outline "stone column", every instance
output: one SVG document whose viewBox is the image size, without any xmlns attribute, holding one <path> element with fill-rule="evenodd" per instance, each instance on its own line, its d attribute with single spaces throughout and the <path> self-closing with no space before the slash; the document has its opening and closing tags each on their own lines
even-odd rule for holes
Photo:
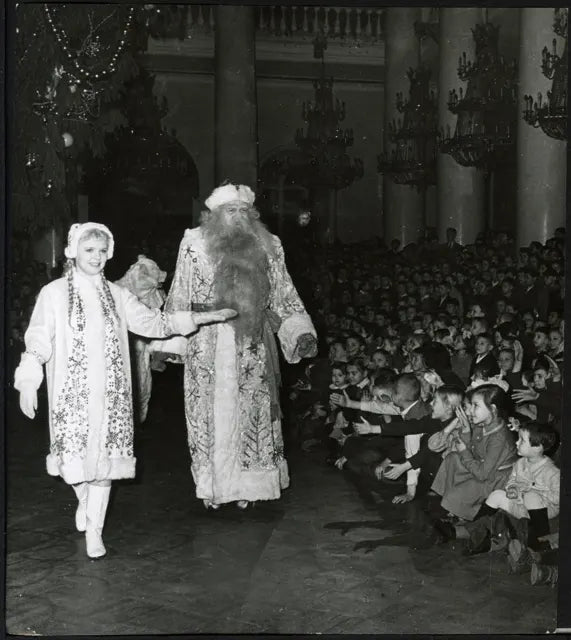
<svg viewBox="0 0 571 640">
<path fill-rule="evenodd" d="M 417 68 L 419 64 L 419 43 L 414 30 L 414 22 L 421 19 L 420 7 L 387 7 L 386 12 L 385 31 L 386 35 L 385 50 L 385 76 L 384 99 L 385 108 L 384 149 L 388 151 L 394 147 L 389 138 L 389 121 L 403 119 L 403 115 L 396 110 L 396 92 L 402 92 L 405 97 L 409 97 L 410 83 L 406 74 L 409 68 Z M 386 174 L 383 178 L 383 200 L 384 238 L 387 245 L 394 239 L 400 240 L 402 249 L 408 244 L 417 241 L 424 225 L 423 196 L 414 187 L 397 184 Z"/>
<path fill-rule="evenodd" d="M 484 229 L 485 223 L 486 198 L 483 172 L 471 167 L 464 167 L 457 163 L 450 154 L 438 153 L 437 159 L 438 221 L 438 232 L 440 241 L 445 241 L 447 227 L 454 227 L 457 231 L 457 241 L 462 244 L 473 244 L 478 233 Z M 457 117 L 448 110 L 448 94 L 450 90 L 468 84 L 460 81 L 457 74 L 458 59 L 465 50 L 468 59 L 475 61 L 475 45 L 472 30 L 476 23 L 482 22 L 483 8 L 440 8 L 439 40 L 439 95 L 438 99 L 439 127 L 450 128 L 452 135 L 455 129 Z"/>
<path fill-rule="evenodd" d="M 247 184 L 255 190 L 257 181 L 257 107 L 255 65 L 255 30 L 254 7 L 246 6 L 218 5 L 216 9 L 215 48 L 215 177 L 217 184 L 227 179 L 236 183 Z"/>
<path fill-rule="evenodd" d="M 549 137 L 541 129 L 528 125 L 521 116 L 525 106 L 523 95 L 537 96 L 540 91 L 545 101 L 547 91 L 551 89 L 551 81 L 544 76 L 541 70 L 542 50 L 545 45 L 551 50 L 552 40 L 557 39 L 557 52 L 562 55 L 564 42 L 552 30 L 554 14 L 553 8 L 521 8 L 520 13 L 520 27 L 521 31 L 519 65 L 517 154 L 517 224 L 516 241 L 518 247 L 527 246 L 532 241 L 545 242 L 558 226 L 565 226 L 566 210 L 566 142 Z"/>
</svg>

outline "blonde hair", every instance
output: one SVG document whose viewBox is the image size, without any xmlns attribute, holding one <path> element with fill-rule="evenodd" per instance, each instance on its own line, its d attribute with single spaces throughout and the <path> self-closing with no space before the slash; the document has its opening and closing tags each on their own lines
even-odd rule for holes
<svg viewBox="0 0 571 640">
<path fill-rule="evenodd" d="M 451 385 L 443 385 L 435 390 L 434 395 L 439 395 L 445 404 L 452 409 L 454 409 L 461 406 L 464 398 L 464 392 L 458 387 Z"/>
</svg>

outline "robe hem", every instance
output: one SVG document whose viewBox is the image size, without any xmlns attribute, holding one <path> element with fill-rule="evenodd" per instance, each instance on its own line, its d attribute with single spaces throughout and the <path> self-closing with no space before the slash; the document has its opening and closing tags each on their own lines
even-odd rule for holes
<svg viewBox="0 0 571 640">
<path fill-rule="evenodd" d="M 232 492 L 223 496 L 215 495 L 212 489 L 212 477 L 210 473 L 202 473 L 193 471 L 193 475 L 196 485 L 196 498 L 203 500 L 210 500 L 218 504 L 222 504 L 242 500 L 246 500 L 251 502 L 260 501 L 276 500 L 280 498 L 283 490 L 290 486 L 287 462 L 284 460 L 277 468 L 264 470 L 250 471 L 241 471 L 239 481 Z"/>
<path fill-rule="evenodd" d="M 106 457 L 99 460 L 95 473 L 91 474 L 86 474 L 85 464 L 85 460 L 78 457 L 64 462 L 57 456 L 53 454 L 48 454 L 46 458 L 46 465 L 47 473 L 52 476 L 61 476 L 67 484 L 75 484 L 83 482 L 87 482 L 107 480 L 130 479 L 135 477 L 136 462 L 136 458 L 112 458 Z"/>
</svg>

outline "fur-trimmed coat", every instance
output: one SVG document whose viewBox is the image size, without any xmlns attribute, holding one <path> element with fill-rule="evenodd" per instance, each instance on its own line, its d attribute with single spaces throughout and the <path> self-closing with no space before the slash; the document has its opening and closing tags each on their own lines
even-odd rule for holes
<svg viewBox="0 0 571 640">
<path fill-rule="evenodd" d="M 136 460 L 133 449 L 133 429 L 128 331 L 149 337 L 164 337 L 172 334 L 164 316 L 158 309 L 149 309 L 127 290 L 112 283 L 108 283 L 120 321 L 117 332 L 123 376 L 106 399 L 106 366 L 104 317 L 99 296 L 93 281 L 79 275 L 77 279 L 78 290 L 84 306 L 86 322 L 82 338 L 86 349 L 86 358 L 79 362 L 74 359 L 74 345 L 77 341 L 68 319 L 69 297 L 67 277 L 60 278 L 43 287 L 38 296 L 25 337 L 26 350 L 15 373 L 14 387 L 19 390 L 28 385 L 37 390 L 42 382 L 45 363 L 49 406 L 50 450 L 46 462 L 49 475 L 60 475 L 69 485 L 86 481 L 128 478 L 134 477 Z M 116 408 L 120 405 L 125 409 L 119 413 Z M 78 415 L 85 416 L 85 420 L 77 420 Z"/>
<path fill-rule="evenodd" d="M 233 326 L 231 322 L 203 326 L 198 333 L 188 338 L 175 338 L 158 347 L 161 351 L 181 354 L 185 365 L 184 388 L 188 441 L 192 462 L 191 466 L 198 498 L 211 500 L 216 503 L 277 499 L 289 483 L 288 469 L 284 454 L 280 418 L 272 409 L 272 377 L 276 372 L 269 364 L 268 338 L 257 341 L 245 337 L 243 344 L 236 340 Z M 312 323 L 286 269 L 281 241 L 273 235 L 274 254 L 269 256 L 269 291 L 264 313 L 271 313 L 285 359 L 292 364 L 298 362 L 297 339 L 303 334 L 317 335 Z M 174 278 L 165 306 L 166 311 L 189 310 L 197 305 L 213 305 L 215 296 L 214 264 L 207 252 L 201 228 L 186 231 L 180 246 Z"/>
</svg>

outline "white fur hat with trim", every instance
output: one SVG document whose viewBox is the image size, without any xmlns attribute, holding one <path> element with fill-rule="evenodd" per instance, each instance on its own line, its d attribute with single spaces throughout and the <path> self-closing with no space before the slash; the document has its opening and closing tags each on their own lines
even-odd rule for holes
<svg viewBox="0 0 571 640">
<path fill-rule="evenodd" d="M 246 203 L 250 206 L 254 203 L 255 195 L 251 188 L 246 185 L 225 184 L 214 189 L 210 196 L 206 199 L 205 204 L 207 208 L 211 211 L 229 202 L 237 201 Z"/>
<path fill-rule="evenodd" d="M 103 224 L 93 222 L 81 223 L 83 224 L 77 223 L 71 225 L 68 235 L 67 247 L 64 250 L 65 257 L 69 259 L 73 259 L 77 257 L 77 251 L 79 239 L 87 232 L 96 229 L 106 234 L 109 240 L 108 244 L 107 259 L 113 258 L 114 248 L 114 239 L 110 230 Z"/>
</svg>

